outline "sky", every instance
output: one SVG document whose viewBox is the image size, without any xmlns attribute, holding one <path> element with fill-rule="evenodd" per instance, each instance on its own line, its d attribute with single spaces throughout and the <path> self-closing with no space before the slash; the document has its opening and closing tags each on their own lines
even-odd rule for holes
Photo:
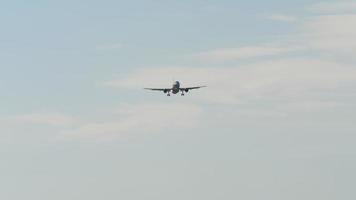
<svg viewBox="0 0 356 200">
<path fill-rule="evenodd" d="M 356 161 L 356 112 L 356 2 L 348 0 L 241 1 L 219 0 L 160 0 L 122 1 L 118 0 L 88 1 L 79 0 L 47 1 L 17 1 L 3 1 L 0 10 L 0 81 L 1 101 L 0 114 L 0 199 L 15 200 L 42 200 L 151 199 L 158 200 L 169 199 L 206 200 L 225 199 L 318 200 L 355 199 Z M 175 95 L 168 97 L 163 93 L 142 90 L 146 87 L 170 87 L 174 80 L 179 80 L 183 87 L 207 84 L 207 88 L 191 91 L 185 96 Z"/>
</svg>

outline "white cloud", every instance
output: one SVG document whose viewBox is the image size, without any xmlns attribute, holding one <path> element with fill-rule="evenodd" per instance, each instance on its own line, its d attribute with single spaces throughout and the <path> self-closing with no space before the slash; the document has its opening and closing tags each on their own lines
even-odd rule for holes
<svg viewBox="0 0 356 200">
<path fill-rule="evenodd" d="M 301 25 L 301 29 L 302 39 L 305 45 L 321 50 L 328 51 L 334 53 L 356 53 L 356 14 L 351 15 L 327 15 L 314 17 L 306 21 Z"/>
<path fill-rule="evenodd" d="M 246 46 L 248 47 L 232 48 L 224 48 L 200 53 L 196 55 L 199 58 L 210 61 L 227 61 L 252 58 L 264 56 L 271 56 L 286 53 L 297 50 L 299 48 L 293 47 L 286 47 L 264 46 Z"/>
<path fill-rule="evenodd" d="M 241 66 L 224 68 L 205 68 L 183 67 L 165 67 L 153 69 L 145 69 L 137 71 L 125 78 L 108 82 L 113 86 L 123 88 L 139 88 L 148 83 L 152 84 L 152 86 L 168 86 L 165 77 L 175 74 L 176 77 L 179 77 L 183 84 L 198 84 L 197 79 L 209 87 L 195 92 L 197 97 L 209 102 L 230 103 L 247 103 L 253 101 L 271 99 L 275 99 L 279 101 L 294 98 L 308 99 L 308 95 L 314 93 L 328 91 L 336 92 L 338 88 L 348 85 L 356 83 L 356 68 L 352 66 L 342 65 L 337 63 L 314 59 L 280 59 Z"/>
<path fill-rule="evenodd" d="M 297 21 L 297 18 L 293 16 L 280 14 L 274 14 L 276 15 L 272 15 L 268 17 L 270 19 L 275 21 L 288 22 L 293 22 Z"/>
<path fill-rule="evenodd" d="M 46 143 L 51 141 L 58 135 L 59 131 L 72 126 L 78 123 L 78 120 L 68 115 L 57 113 L 32 113 L 28 114 L 23 114 L 8 116 L 0 116 L 0 144 L 11 144 L 24 142 L 26 144 L 31 143 L 35 141 L 37 142 L 41 141 Z"/>
<path fill-rule="evenodd" d="M 339 102 L 330 101 L 324 100 L 319 100 L 315 101 L 294 101 L 284 104 L 279 105 L 276 110 L 280 110 L 292 112 L 303 112 L 301 113 L 309 112 L 313 112 L 325 110 L 329 110 L 344 106 L 344 104 Z"/>
<path fill-rule="evenodd" d="M 263 57 L 270 58 L 271 55 L 275 57 L 292 52 L 301 52 L 307 50 L 316 50 L 320 52 L 324 52 L 331 53 L 335 56 L 339 55 L 350 56 L 353 58 L 356 53 L 356 14 L 338 14 L 334 15 L 323 15 L 306 18 L 295 23 L 298 31 L 295 35 L 290 35 L 290 39 L 283 43 L 276 40 L 274 45 L 272 40 L 270 45 L 240 47 L 234 48 L 224 48 L 198 53 L 195 56 L 201 60 L 212 62 L 233 61 Z M 283 16 L 275 16 L 273 17 L 282 19 Z"/>
<path fill-rule="evenodd" d="M 25 114 L 9 117 L 8 116 L 7 121 L 10 121 L 14 123 L 25 124 L 36 124 L 54 126 L 67 126 L 71 125 L 75 123 L 75 119 L 72 117 L 67 115 L 56 113 L 33 113 L 31 114 Z"/>
<path fill-rule="evenodd" d="M 308 8 L 309 11 L 320 13 L 343 13 L 356 12 L 356 2 L 354 1 L 339 1 L 335 2 L 321 2 L 313 5 Z"/>
<path fill-rule="evenodd" d="M 329 57 L 325 59 L 322 54 L 315 56 L 307 56 L 301 52 L 311 50 L 316 54 L 321 53 L 326 53 L 337 57 L 338 55 L 355 57 L 356 51 L 356 15 L 350 14 L 340 14 L 336 15 L 328 15 L 314 16 L 296 21 L 295 25 L 300 31 L 296 34 L 290 36 L 290 40 L 282 44 L 278 41 L 274 42 L 279 45 L 271 45 L 234 48 L 222 48 L 197 54 L 198 58 L 208 61 L 235 61 L 239 59 L 245 59 L 266 56 L 275 56 L 267 57 L 267 61 L 250 60 L 252 64 L 227 67 L 187 67 L 183 66 L 150 68 L 136 71 L 124 78 L 108 81 L 106 85 L 122 88 L 165 87 L 169 88 L 170 84 L 166 77 L 176 76 L 183 84 L 196 85 L 209 85 L 203 90 L 194 91 L 197 95 L 192 95 L 201 100 L 207 102 L 248 105 L 256 102 L 264 104 L 268 101 L 269 105 L 278 104 L 278 109 L 295 112 L 299 110 L 314 111 L 329 109 L 342 105 L 347 99 L 339 100 L 325 100 L 325 95 L 345 93 L 345 88 L 356 85 L 356 66 L 333 60 Z M 283 15 L 275 15 L 273 20 L 292 21 L 297 19 L 292 17 Z M 298 56 L 289 54 L 288 59 L 283 59 L 279 56 L 289 52 L 298 52 Z M 327 5 L 333 7 L 332 4 L 318 4 L 326 10 Z M 338 3 L 340 11 L 341 4 Z"/>
<path fill-rule="evenodd" d="M 173 66 L 141 69 L 133 72 L 124 77 L 106 82 L 105 85 L 124 89 L 140 89 L 144 87 L 169 87 L 172 75 L 179 79 L 184 86 L 206 85 L 209 87 L 199 90 L 192 91 L 186 99 L 193 98 L 197 101 L 231 108 L 231 116 L 256 118 L 261 116 L 267 118 L 282 117 L 291 112 L 315 112 L 334 109 L 347 104 L 353 104 L 349 98 L 338 98 L 328 99 L 327 96 L 349 93 L 347 89 L 356 85 L 356 69 L 355 65 L 331 61 L 320 56 L 301 54 L 297 57 L 290 54 L 287 59 L 282 59 L 280 55 L 301 50 L 311 49 L 318 53 L 327 52 L 334 55 L 347 53 L 353 57 L 356 53 L 356 14 L 329 14 L 300 19 L 286 15 L 272 15 L 270 19 L 280 21 L 291 22 L 299 28 L 300 32 L 292 36 L 290 40 L 283 44 L 279 41 L 272 41 L 267 45 L 261 45 L 232 48 L 224 48 L 198 53 L 197 57 L 206 61 L 233 61 L 261 57 L 267 57 L 262 61 L 251 60 L 250 64 L 225 67 L 199 67 Z M 202 107 L 193 104 L 179 103 L 139 103 L 120 106 L 117 113 L 101 113 L 104 117 L 100 118 L 100 114 L 86 120 L 57 113 L 39 113 L 25 114 L 1 119 L 2 133 L 7 132 L 10 139 L 14 132 L 28 133 L 26 129 L 31 128 L 33 132 L 41 132 L 36 130 L 39 126 L 43 133 L 54 132 L 69 138 L 78 137 L 116 137 L 123 134 L 148 132 L 146 133 L 160 132 L 171 129 L 177 129 L 181 130 L 199 125 L 200 119 L 204 117 Z M 323 3 L 314 5 L 313 9 L 323 13 L 332 12 L 350 11 L 356 3 L 336 3 L 332 4 Z M 98 46 L 97 50 L 108 50 L 122 48 L 120 43 Z M 217 113 L 224 119 L 226 113 Z M 240 109 L 236 112 L 234 108 Z"/>
<path fill-rule="evenodd" d="M 143 104 L 126 104 L 119 106 L 111 112 L 106 111 L 102 113 L 97 113 L 95 117 L 88 119 L 81 117 L 74 118 L 67 115 L 55 113 L 42 113 L 24 114 L 8 117 L 1 117 L 0 120 L 2 137 L 8 137 L 9 141 L 20 136 L 23 138 L 25 134 L 28 140 L 29 136 L 24 133 L 33 133 L 37 135 L 46 135 L 50 138 L 62 139 L 85 138 L 101 139 L 108 140 L 125 134 L 140 133 L 154 133 L 172 129 L 183 130 L 198 125 L 202 115 L 202 109 L 198 105 L 183 103 L 145 103 Z M 49 132 L 52 134 L 47 134 Z"/>
<path fill-rule="evenodd" d="M 294 17 L 286 15 L 273 15 L 268 18 L 273 20 L 284 21 L 295 21 L 295 26 L 299 31 L 289 36 L 289 40 L 279 41 L 272 41 L 267 45 L 261 45 L 241 47 L 231 48 L 222 48 L 199 53 L 196 54 L 196 57 L 204 61 L 237 61 L 243 59 L 249 59 L 261 57 L 270 58 L 271 55 L 275 57 L 292 52 L 301 52 L 307 50 L 319 51 L 321 53 L 330 53 L 334 56 L 340 55 L 352 57 L 353 59 L 356 52 L 356 13 L 349 13 L 341 8 L 355 9 L 356 3 L 354 2 L 341 2 L 339 3 L 322 3 L 312 6 L 314 9 L 318 8 L 326 10 L 336 10 L 341 11 L 336 14 L 326 14 L 313 16 L 298 20 Z"/>
<path fill-rule="evenodd" d="M 139 132 L 145 132 L 147 133 L 171 129 L 184 129 L 196 125 L 201 114 L 202 110 L 198 106 L 190 104 L 170 103 L 155 104 L 124 105 L 118 108 L 117 116 L 103 122 L 98 121 L 84 123 L 72 129 L 64 130 L 60 133 L 70 138 L 75 137 L 98 137 L 102 136 L 109 137 L 113 137 L 124 134 Z"/>
</svg>

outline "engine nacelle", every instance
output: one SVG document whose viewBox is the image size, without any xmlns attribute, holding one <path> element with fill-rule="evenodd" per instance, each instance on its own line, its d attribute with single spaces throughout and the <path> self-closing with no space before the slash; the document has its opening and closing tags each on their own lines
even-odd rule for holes
<svg viewBox="0 0 356 200">
<path fill-rule="evenodd" d="M 186 94 L 189 90 L 190 89 L 185 89 Z"/>
<path fill-rule="evenodd" d="M 170 90 L 165 90 L 167 89 L 163 90 L 164 93 L 166 93 Z"/>
</svg>

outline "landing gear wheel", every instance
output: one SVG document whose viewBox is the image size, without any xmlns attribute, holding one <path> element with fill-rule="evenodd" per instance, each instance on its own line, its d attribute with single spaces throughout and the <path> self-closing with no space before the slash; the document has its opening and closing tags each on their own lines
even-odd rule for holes
<svg viewBox="0 0 356 200">
<path fill-rule="evenodd" d="M 170 96 L 169 92 L 167 95 L 168 96 Z"/>
<path fill-rule="evenodd" d="M 184 96 L 184 93 L 182 93 L 181 96 Z"/>
</svg>

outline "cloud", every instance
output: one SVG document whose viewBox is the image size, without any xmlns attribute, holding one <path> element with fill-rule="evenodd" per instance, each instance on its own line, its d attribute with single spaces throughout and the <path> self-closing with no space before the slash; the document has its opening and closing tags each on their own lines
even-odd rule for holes
<svg viewBox="0 0 356 200">
<path fill-rule="evenodd" d="M 42 113 L 24 114 L 8 117 L 0 117 L 1 133 L 1 137 L 7 137 L 9 141 L 19 137 L 29 139 L 29 135 L 24 133 L 32 133 L 31 137 L 36 135 L 45 138 L 50 138 L 58 140 L 87 138 L 98 139 L 112 139 L 126 134 L 143 133 L 154 133 L 172 129 L 182 130 L 197 126 L 202 116 L 203 111 L 200 106 L 194 104 L 184 103 L 163 103 L 124 104 L 119 106 L 111 112 L 96 113 L 95 117 L 88 119 L 84 117 L 80 117 L 74 118 L 68 115 L 53 113 Z"/>
<path fill-rule="evenodd" d="M 170 129 L 182 129 L 191 127 L 197 124 L 198 120 L 202 113 L 201 107 L 192 104 L 170 103 L 147 103 L 149 104 L 129 105 L 122 105 L 117 109 L 116 116 L 111 119 L 103 121 L 99 120 L 85 123 L 79 125 L 75 128 L 63 130 L 61 134 L 67 137 L 73 138 L 74 137 L 115 137 L 124 134 L 142 132 L 148 133 L 157 132 Z"/>
<path fill-rule="evenodd" d="M 203 52 L 196 54 L 196 58 L 197 57 L 203 60 L 214 61 L 228 61 L 242 59 L 246 59 L 264 56 L 271 56 L 286 53 L 297 50 L 299 48 L 294 47 L 290 48 L 291 47 L 286 47 L 264 46 L 246 46 L 248 47 L 228 48 L 223 48 L 205 52 Z"/>
<path fill-rule="evenodd" d="M 217 62 L 236 61 L 244 59 L 252 59 L 262 57 L 269 59 L 272 56 L 276 57 L 293 52 L 301 52 L 311 50 L 327 53 L 331 53 L 335 56 L 339 55 L 348 56 L 353 58 L 356 53 L 356 14 L 337 14 L 335 15 L 326 15 L 314 16 L 300 20 L 295 24 L 298 32 L 289 36 L 289 40 L 272 42 L 268 45 L 262 46 L 261 45 L 241 47 L 231 48 L 224 48 L 212 50 L 195 54 L 195 56 L 201 60 L 209 62 Z"/>
<path fill-rule="evenodd" d="M 356 2 L 352 1 L 340 1 L 336 2 L 322 2 L 315 4 L 312 5 L 307 9 L 313 12 L 320 13 L 345 13 L 356 12 Z"/>
<path fill-rule="evenodd" d="M 301 26 L 300 30 L 301 32 L 301 40 L 308 46 L 312 48 L 330 52 L 335 53 L 350 53 L 354 55 L 356 52 L 356 14 L 347 14 L 343 15 L 329 15 L 317 16 L 305 21 Z"/>
<path fill-rule="evenodd" d="M 276 15 L 272 15 L 268 17 L 270 19 L 275 21 L 288 22 L 293 22 L 297 21 L 297 18 L 293 16 L 280 14 L 274 14 Z"/>
<path fill-rule="evenodd" d="M 46 143 L 52 141 L 58 134 L 62 130 L 70 127 L 74 125 L 79 123 L 78 119 L 71 116 L 59 113 L 31 113 L 27 114 L 21 114 L 9 116 L 0 116 L 0 144 L 8 144 L 21 143 L 28 144 L 34 142 L 42 142 Z"/>
<path fill-rule="evenodd" d="M 312 8 L 327 11 L 340 11 L 332 14 L 325 12 L 326 14 L 318 15 L 302 18 L 298 20 L 294 17 L 287 15 L 271 15 L 269 19 L 280 21 L 293 21 L 297 32 L 289 35 L 287 40 L 279 41 L 271 41 L 266 45 L 255 45 L 242 47 L 224 48 L 209 50 L 204 52 L 196 53 L 195 57 L 201 60 L 209 62 L 220 62 L 237 61 L 245 59 L 252 59 L 262 57 L 269 59 L 271 56 L 276 57 L 293 52 L 301 53 L 310 50 L 317 51 L 320 53 L 329 53 L 335 56 L 339 55 L 346 56 L 353 58 L 356 53 L 356 13 L 351 13 L 347 11 L 352 10 L 356 11 L 356 2 L 337 2 L 335 3 L 322 3 L 313 5 Z"/>
<path fill-rule="evenodd" d="M 197 97 L 207 102 L 224 103 L 234 104 L 239 103 L 249 103 L 254 101 L 272 99 L 279 101 L 284 101 L 293 98 L 308 99 L 310 94 L 324 92 L 337 92 L 338 88 L 351 85 L 356 83 L 356 68 L 353 66 L 344 65 L 334 62 L 315 59 L 297 58 L 299 59 L 279 59 L 254 63 L 242 66 L 218 68 L 218 67 L 203 68 L 191 67 L 165 67 L 150 69 L 142 69 L 134 72 L 126 78 L 110 81 L 106 84 L 120 88 L 139 88 L 148 83 L 152 84 L 152 86 L 167 86 L 166 77 L 173 74 L 181 79 L 182 84 L 201 84 L 196 81 L 198 80 L 203 84 L 208 85 L 208 88 L 193 92 L 198 93 Z"/>
<path fill-rule="evenodd" d="M 31 114 L 24 114 L 10 117 L 6 118 L 8 122 L 9 121 L 20 124 L 37 124 L 41 125 L 58 126 L 68 126 L 73 124 L 76 120 L 72 117 L 67 115 L 56 113 L 33 113 Z"/>
<path fill-rule="evenodd" d="M 228 67 L 217 66 L 213 67 L 183 66 L 166 66 L 140 69 L 118 79 L 105 82 L 104 85 L 121 89 L 137 90 L 146 87 L 170 87 L 170 81 L 166 79 L 173 75 L 181 81 L 184 86 L 207 85 L 208 87 L 200 90 L 196 90 L 184 100 L 197 102 L 211 106 L 219 106 L 230 109 L 231 116 L 255 118 L 261 116 L 266 118 L 283 117 L 288 113 L 295 112 L 307 113 L 334 109 L 348 104 L 352 104 L 355 97 L 349 98 L 349 88 L 356 88 L 356 69 L 355 64 L 346 64 L 332 58 L 324 57 L 319 53 L 326 52 L 334 56 L 347 54 L 353 58 L 356 53 L 356 14 L 347 13 L 354 9 L 354 3 L 323 3 L 312 6 L 313 10 L 324 14 L 297 19 L 287 15 L 271 15 L 270 19 L 279 21 L 290 22 L 300 31 L 289 36 L 290 41 L 271 41 L 266 45 L 255 45 L 242 47 L 214 49 L 194 54 L 197 58 L 210 62 L 238 61 L 242 59 L 250 59 L 248 64 L 235 64 Z M 83 116 L 76 118 L 69 115 L 57 113 L 36 113 L 24 114 L 0 119 L 2 133 L 8 132 L 9 139 L 13 136 L 13 132 L 27 133 L 30 128 L 33 133 L 41 132 L 45 133 L 52 132 L 68 138 L 95 137 L 110 138 L 132 133 L 153 133 L 173 129 L 183 130 L 198 126 L 205 113 L 210 111 L 192 103 L 173 103 L 161 102 L 153 103 L 142 101 L 143 102 L 119 106 L 114 114 L 106 112 L 99 114 L 95 113 L 91 119 L 87 119 Z M 108 50 L 122 48 L 121 43 L 97 46 L 97 50 Z M 221 115 L 221 119 L 226 119 L 224 112 L 216 115 Z M 312 50 L 314 54 L 305 54 L 307 50 Z M 262 61 L 253 58 L 264 57 Z"/>
<path fill-rule="evenodd" d="M 315 111 L 331 109 L 343 105 L 348 99 L 339 99 L 325 100 L 327 96 L 334 94 L 347 94 L 347 88 L 356 86 L 356 68 L 354 64 L 346 64 L 339 60 L 346 57 L 353 58 L 356 53 L 356 14 L 338 14 L 319 15 L 298 19 L 285 15 L 277 15 L 271 16 L 274 20 L 291 21 L 296 20 L 294 24 L 299 31 L 289 36 L 289 40 L 281 41 L 272 41 L 267 45 L 261 45 L 231 48 L 223 48 L 197 53 L 196 57 L 205 61 L 236 61 L 240 59 L 246 59 L 264 57 L 264 61 L 253 59 L 249 60 L 249 64 L 240 64 L 227 67 L 168 66 L 143 69 L 135 71 L 123 78 L 106 82 L 105 85 L 119 88 L 170 87 L 166 77 L 171 77 L 173 73 L 183 84 L 196 85 L 208 85 L 208 88 L 193 92 L 198 94 L 192 96 L 201 101 L 212 103 L 247 105 L 256 104 L 262 104 L 290 112 L 303 111 Z M 334 4 L 316 4 L 325 10 L 329 6 L 340 11 L 343 4 Z M 292 52 L 284 58 L 280 56 Z M 349 3 L 351 8 L 354 3 Z M 324 55 L 332 55 L 332 57 Z"/>
<path fill-rule="evenodd" d="M 280 110 L 292 112 L 298 112 L 302 113 L 311 112 L 315 112 L 325 110 L 329 110 L 344 106 L 345 106 L 345 104 L 328 100 L 318 100 L 314 101 L 313 100 L 309 101 L 294 101 L 284 104 L 279 105 L 276 109 L 276 110 Z"/>
</svg>

